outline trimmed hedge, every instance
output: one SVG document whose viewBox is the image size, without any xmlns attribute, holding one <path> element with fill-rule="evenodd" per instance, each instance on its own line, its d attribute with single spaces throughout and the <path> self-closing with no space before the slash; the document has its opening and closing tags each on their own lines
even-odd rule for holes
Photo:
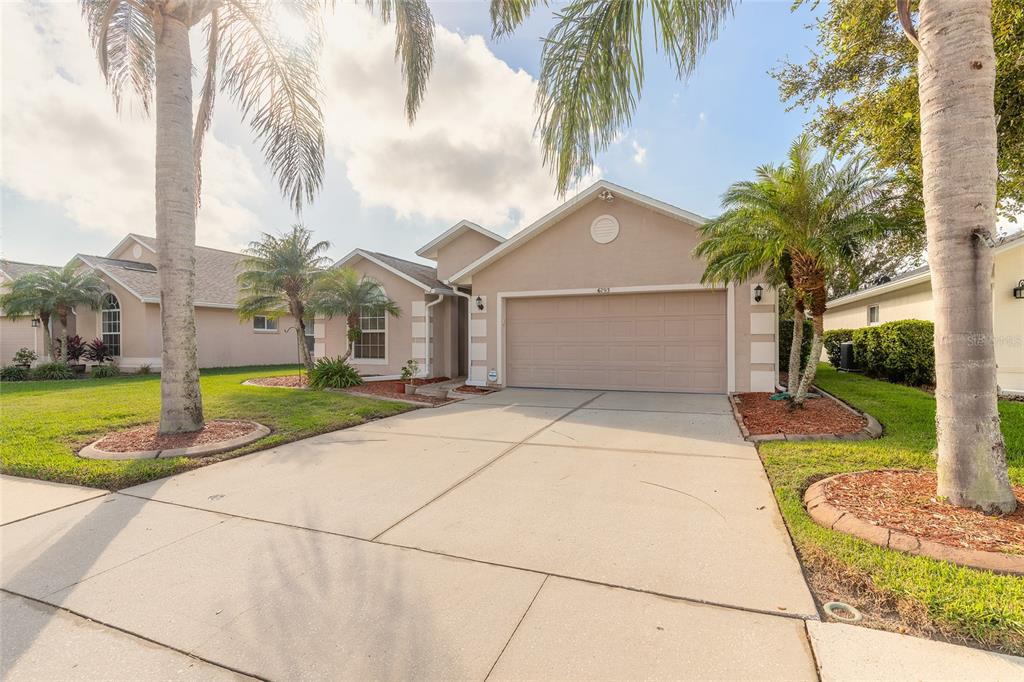
<svg viewBox="0 0 1024 682">
<path fill-rule="evenodd" d="M 933 385 L 935 380 L 934 339 L 934 326 L 932 322 L 919 320 L 902 320 L 861 328 L 853 331 L 854 352 L 856 364 L 866 375 L 896 383 L 915 385 Z"/>
<path fill-rule="evenodd" d="M 854 329 L 847 329 L 843 328 L 839 329 L 825 331 L 823 335 L 823 346 L 826 353 L 832 366 L 839 369 L 841 360 L 841 344 L 853 340 Z"/>
<path fill-rule="evenodd" d="M 780 371 L 788 371 L 793 337 L 793 319 L 779 319 L 779 331 L 778 358 Z M 801 372 L 806 366 L 810 354 L 813 332 L 813 323 L 811 319 L 805 319 L 801 348 Z"/>
</svg>

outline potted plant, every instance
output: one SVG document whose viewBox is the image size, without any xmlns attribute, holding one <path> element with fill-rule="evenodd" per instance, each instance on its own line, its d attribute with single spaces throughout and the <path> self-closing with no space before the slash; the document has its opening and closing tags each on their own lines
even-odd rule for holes
<svg viewBox="0 0 1024 682">
<path fill-rule="evenodd" d="M 74 335 L 67 338 L 67 358 L 61 358 L 61 345 L 59 340 L 54 342 L 54 357 L 63 360 L 77 374 L 84 374 L 86 368 L 85 364 L 80 362 L 86 350 L 86 346 L 80 336 Z"/>
<path fill-rule="evenodd" d="M 13 360 L 16 366 L 26 368 L 30 368 L 32 363 L 38 358 L 37 354 L 33 351 L 25 347 L 18 350 L 13 356 Z"/>
<path fill-rule="evenodd" d="M 401 371 L 401 381 L 404 385 L 405 389 L 405 394 L 412 395 L 416 393 L 416 385 L 413 383 L 415 375 L 419 372 L 419 364 L 414 360 L 410 359 L 405 364 Z"/>
</svg>

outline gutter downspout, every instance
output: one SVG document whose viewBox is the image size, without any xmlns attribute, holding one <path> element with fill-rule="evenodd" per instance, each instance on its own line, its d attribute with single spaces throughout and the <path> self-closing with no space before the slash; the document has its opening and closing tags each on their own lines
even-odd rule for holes
<svg viewBox="0 0 1024 682">
<path fill-rule="evenodd" d="M 470 382 L 472 355 L 472 295 L 461 291 L 449 280 L 445 280 L 444 283 L 449 286 L 456 295 L 467 300 L 467 329 L 466 334 L 467 338 L 466 342 L 467 356 L 467 369 L 466 384 Z"/>
<path fill-rule="evenodd" d="M 431 322 L 432 314 L 431 308 L 442 302 L 445 299 L 443 294 L 437 293 L 437 299 L 429 303 L 425 306 L 426 314 L 425 318 L 426 324 L 426 347 L 425 352 L 426 356 L 426 377 L 430 377 L 433 367 L 433 359 L 432 326 Z"/>
</svg>

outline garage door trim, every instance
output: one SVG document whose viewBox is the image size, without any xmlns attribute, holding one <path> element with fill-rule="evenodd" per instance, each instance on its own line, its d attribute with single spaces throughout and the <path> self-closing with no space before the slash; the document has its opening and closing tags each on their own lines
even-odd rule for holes
<svg viewBox="0 0 1024 682">
<path fill-rule="evenodd" d="M 505 385 L 506 370 L 505 361 L 506 326 L 505 313 L 506 299 L 572 296 L 603 296 L 617 294 L 669 292 L 684 291 L 727 291 L 726 307 L 727 321 L 726 333 L 727 375 L 726 380 L 728 393 L 736 391 L 735 352 L 735 289 L 732 283 L 725 286 L 708 286 L 698 283 L 682 284 L 609 287 L 596 287 L 577 289 L 502 292 L 497 293 L 496 320 L 496 355 L 498 375 L 497 382 Z"/>
</svg>

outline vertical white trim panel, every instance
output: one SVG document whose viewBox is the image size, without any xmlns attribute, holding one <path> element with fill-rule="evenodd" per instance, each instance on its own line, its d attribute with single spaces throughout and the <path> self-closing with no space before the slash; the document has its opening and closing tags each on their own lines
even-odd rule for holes
<svg viewBox="0 0 1024 682">
<path fill-rule="evenodd" d="M 727 288 L 727 392 L 732 393 L 736 391 L 736 336 L 735 313 L 736 302 L 735 285 L 730 283 Z"/>
</svg>

